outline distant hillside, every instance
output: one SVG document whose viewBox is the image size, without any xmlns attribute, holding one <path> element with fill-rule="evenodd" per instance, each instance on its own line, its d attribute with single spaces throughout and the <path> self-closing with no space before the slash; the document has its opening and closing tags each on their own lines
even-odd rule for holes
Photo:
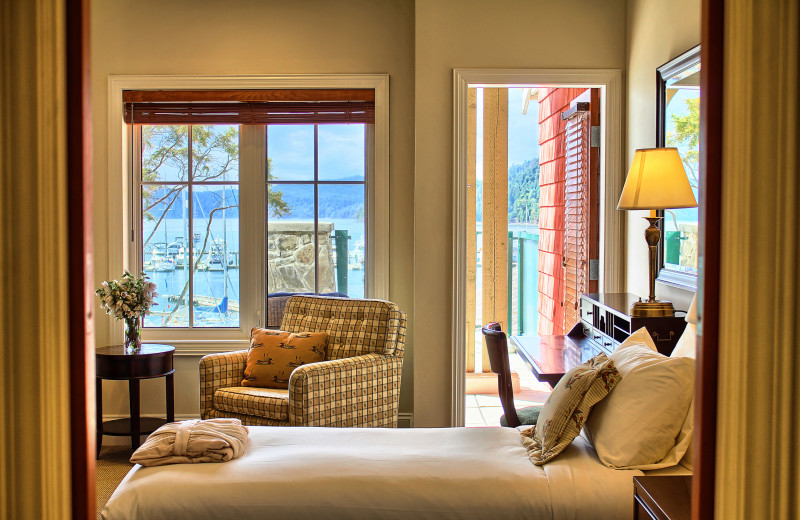
<svg viewBox="0 0 800 520">
<path fill-rule="evenodd" d="M 539 184 L 539 159 L 532 159 L 520 164 L 514 164 L 509 169 L 509 187 L 508 196 L 509 222 L 532 223 L 538 222 L 540 189 Z"/>
<path fill-rule="evenodd" d="M 320 185 L 319 190 L 319 212 L 321 218 L 357 218 L 363 214 L 365 196 L 364 191 L 364 185 Z M 289 216 L 300 219 L 314 219 L 314 188 L 309 185 L 276 185 L 273 187 L 283 193 L 283 199 L 292 210 Z"/>
<path fill-rule="evenodd" d="M 319 206 L 321 218 L 363 218 L 364 208 L 364 185 L 359 184 L 353 185 L 332 184 L 319 186 Z M 273 189 L 282 193 L 282 197 L 291 209 L 290 217 L 301 219 L 313 219 L 314 197 L 313 187 L 309 185 L 299 185 L 284 184 L 273 185 Z M 222 189 L 214 191 L 202 190 L 196 190 L 193 211 L 195 218 L 206 218 L 212 209 L 222 206 Z M 167 218 L 182 218 L 184 204 L 180 196 L 167 213 Z M 231 192 L 226 192 L 225 206 L 238 206 L 238 193 L 231 197 Z M 226 216 L 237 219 L 239 215 L 238 207 L 226 209 Z M 167 193 L 165 188 L 163 191 L 154 193 L 154 197 L 162 196 Z M 341 180 L 360 180 L 350 178 Z"/>
<path fill-rule="evenodd" d="M 508 171 L 508 194 L 509 222 L 530 223 L 538 223 L 539 209 L 539 164 L 538 159 L 530 159 L 521 164 L 513 164 Z M 477 180 L 477 212 L 476 217 L 478 221 L 482 221 L 482 203 L 483 185 L 482 180 Z"/>
</svg>

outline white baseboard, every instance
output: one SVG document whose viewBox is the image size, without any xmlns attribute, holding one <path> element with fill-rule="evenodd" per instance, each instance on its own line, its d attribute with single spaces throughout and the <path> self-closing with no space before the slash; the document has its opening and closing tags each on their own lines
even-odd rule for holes
<svg viewBox="0 0 800 520">
<path fill-rule="evenodd" d="M 114 436 L 104 435 L 102 442 L 102 446 L 130 446 L 130 436 Z M 398 413 L 398 428 L 413 428 L 413 413 Z M 174 420 L 178 421 L 194 419 L 198 419 L 200 415 L 183 414 L 185 415 L 176 415 Z M 125 415 L 104 415 L 103 420 L 106 421 L 129 418 Z"/>
<path fill-rule="evenodd" d="M 398 413 L 398 428 L 413 428 L 413 413 Z"/>
</svg>

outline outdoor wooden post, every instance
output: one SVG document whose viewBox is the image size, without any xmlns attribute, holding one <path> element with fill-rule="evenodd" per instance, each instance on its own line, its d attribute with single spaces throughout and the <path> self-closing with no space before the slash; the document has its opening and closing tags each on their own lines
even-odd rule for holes
<svg viewBox="0 0 800 520">
<path fill-rule="evenodd" d="M 476 337 L 475 331 L 476 311 L 477 234 L 476 229 L 476 141 L 476 133 L 477 88 L 468 88 L 467 118 L 467 179 L 466 194 L 467 202 L 466 281 L 466 372 L 475 372 L 475 359 Z"/>
<path fill-rule="evenodd" d="M 509 331 L 507 320 L 508 193 L 508 90 L 504 88 L 484 88 L 483 151 L 483 222 L 482 245 L 482 310 L 483 324 L 495 321 L 501 323 L 503 331 Z M 486 372 L 490 371 L 487 351 L 483 349 L 482 371 Z"/>
</svg>

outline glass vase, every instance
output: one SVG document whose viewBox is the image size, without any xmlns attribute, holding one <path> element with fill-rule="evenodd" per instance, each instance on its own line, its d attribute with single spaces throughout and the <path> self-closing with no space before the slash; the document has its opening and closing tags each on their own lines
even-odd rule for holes
<svg viewBox="0 0 800 520">
<path fill-rule="evenodd" d="M 140 324 L 139 318 L 125 318 L 125 347 L 127 352 L 136 353 L 140 351 L 141 347 Z"/>
</svg>

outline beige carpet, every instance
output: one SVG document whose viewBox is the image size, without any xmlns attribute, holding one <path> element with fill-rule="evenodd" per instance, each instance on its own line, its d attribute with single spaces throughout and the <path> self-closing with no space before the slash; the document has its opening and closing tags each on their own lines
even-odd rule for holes
<svg viewBox="0 0 800 520">
<path fill-rule="evenodd" d="M 128 462 L 132 452 L 131 447 L 117 446 L 109 446 L 101 448 L 100 457 L 96 462 L 96 508 L 97 518 L 100 518 L 99 513 L 123 478 L 133 466 Z"/>
</svg>

